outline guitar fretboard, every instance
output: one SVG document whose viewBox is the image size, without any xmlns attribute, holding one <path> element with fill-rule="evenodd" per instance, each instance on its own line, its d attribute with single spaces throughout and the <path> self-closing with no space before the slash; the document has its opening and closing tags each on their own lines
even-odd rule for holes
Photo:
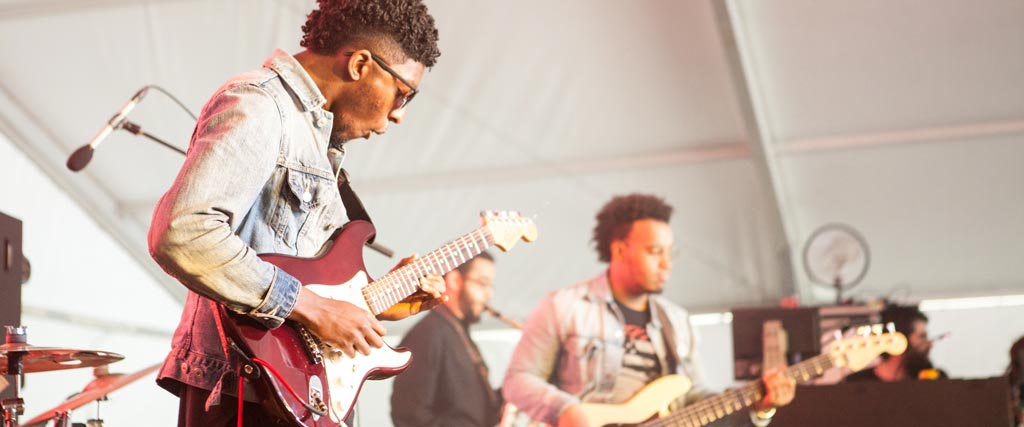
<svg viewBox="0 0 1024 427">
<path fill-rule="evenodd" d="M 730 390 L 687 406 L 669 416 L 643 423 L 641 427 L 701 427 L 754 404 L 764 398 L 764 383 L 759 379 L 737 389 Z M 823 354 L 789 367 L 782 374 L 799 382 L 815 378 L 834 366 L 834 362 L 830 354 Z"/>
<path fill-rule="evenodd" d="M 403 299 L 415 293 L 419 288 L 419 278 L 429 274 L 443 275 L 476 256 L 494 244 L 494 239 L 487 227 L 482 227 L 455 240 L 419 258 L 411 264 L 398 268 L 366 286 L 362 290 L 363 296 L 374 315 L 380 314 Z"/>
</svg>

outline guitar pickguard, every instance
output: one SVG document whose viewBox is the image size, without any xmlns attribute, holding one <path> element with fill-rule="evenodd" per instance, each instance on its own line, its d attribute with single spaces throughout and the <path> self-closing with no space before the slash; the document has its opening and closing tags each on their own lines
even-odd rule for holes
<svg viewBox="0 0 1024 427">
<path fill-rule="evenodd" d="M 655 414 L 666 412 L 670 404 L 676 399 L 684 395 L 690 390 L 692 383 L 688 378 L 678 375 L 668 375 L 657 379 L 643 388 L 627 402 L 618 404 L 583 403 L 581 409 L 590 426 L 603 426 L 613 424 L 638 424 L 648 419 Z"/>
<path fill-rule="evenodd" d="M 327 343 L 322 343 L 320 347 L 326 372 L 328 395 L 331 410 L 330 413 L 332 421 L 339 421 L 350 412 L 365 379 L 384 379 L 404 370 L 411 361 L 411 352 L 399 352 L 386 345 L 380 348 L 372 349 L 369 355 L 358 353 L 352 358 L 347 357 L 342 351 Z M 348 282 L 338 285 L 305 285 L 306 288 L 323 297 L 348 302 L 366 311 L 371 312 L 361 292 L 368 282 L 365 272 L 359 272 Z"/>
</svg>

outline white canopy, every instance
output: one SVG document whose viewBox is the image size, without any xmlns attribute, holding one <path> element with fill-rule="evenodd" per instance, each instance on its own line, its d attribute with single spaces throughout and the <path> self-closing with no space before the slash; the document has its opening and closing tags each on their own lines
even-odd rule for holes
<svg viewBox="0 0 1024 427">
<path fill-rule="evenodd" d="M 832 301 L 831 289 L 811 285 L 801 260 L 803 245 L 814 230 L 827 223 L 846 223 L 861 232 L 871 249 L 870 271 L 851 295 L 860 298 L 892 296 L 908 301 L 937 296 L 1022 293 L 1024 278 L 1024 1 L 894 0 L 885 1 L 739 0 L 616 1 L 612 0 L 504 1 L 426 0 L 440 30 L 442 57 L 426 77 L 405 122 L 384 136 L 350 144 L 346 166 L 375 221 L 381 243 L 401 254 L 425 253 L 476 227 L 480 209 L 517 210 L 536 219 L 540 239 L 498 256 L 498 282 L 493 305 L 514 317 L 525 317 L 544 293 L 602 272 L 589 240 L 596 210 L 613 195 L 639 191 L 662 196 L 677 208 L 672 223 L 679 252 L 666 296 L 695 311 L 774 303 L 794 293 L 806 304 Z M 34 279 L 25 287 L 25 309 L 90 314 L 88 307 L 51 303 L 71 294 L 89 304 L 104 297 L 106 319 L 171 331 L 185 291 L 150 260 L 144 241 L 152 209 L 181 166 L 182 156 L 123 131 L 108 137 L 83 173 L 68 172 L 63 163 L 140 87 L 156 83 L 174 94 L 195 112 L 229 76 L 257 67 L 275 47 L 298 53 L 301 26 L 315 2 L 307 0 L 1 0 L 0 11 L 0 132 L 16 149 L 1 149 L 5 181 L 0 184 L 0 210 L 23 219 L 28 231 L 50 227 L 61 232 L 25 234 L 27 256 L 32 260 L 116 257 L 119 267 L 138 272 L 130 277 L 112 276 L 92 262 L 66 281 L 47 278 L 61 263 L 37 262 Z M 128 119 L 180 148 L 186 148 L 194 122 L 164 95 L 151 91 Z M 63 197 L 62 191 L 111 237 L 110 244 L 91 253 L 60 251 L 71 240 L 89 252 L 93 236 L 67 227 L 79 227 L 39 200 Z M 53 190 L 22 189 L 18 159 L 29 159 L 57 185 Z M 367 269 L 378 277 L 396 262 L 367 251 Z"/>
</svg>

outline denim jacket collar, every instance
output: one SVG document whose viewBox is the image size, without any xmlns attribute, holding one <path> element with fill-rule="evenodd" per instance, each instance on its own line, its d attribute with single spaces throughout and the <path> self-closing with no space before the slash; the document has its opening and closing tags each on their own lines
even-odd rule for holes
<svg viewBox="0 0 1024 427">
<path fill-rule="evenodd" d="M 276 49 L 265 61 L 263 66 L 276 72 L 297 97 L 306 112 L 312 111 L 325 105 L 326 99 L 311 77 L 297 60 L 291 55 L 280 49 Z"/>
<path fill-rule="evenodd" d="M 591 279 L 588 289 L 587 297 L 597 301 L 603 301 L 607 303 L 609 308 L 619 317 L 618 310 L 615 306 L 612 293 L 610 288 L 609 271 L 607 270 L 603 273 Z M 661 317 L 659 314 L 659 309 L 655 295 L 649 293 L 648 300 L 648 304 L 650 308 L 651 320 L 651 325 L 655 328 L 661 330 Z"/>
</svg>

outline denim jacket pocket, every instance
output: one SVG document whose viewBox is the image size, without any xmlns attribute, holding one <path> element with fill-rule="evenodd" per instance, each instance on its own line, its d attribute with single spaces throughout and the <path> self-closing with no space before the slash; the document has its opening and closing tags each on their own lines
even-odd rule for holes
<svg viewBox="0 0 1024 427">
<path fill-rule="evenodd" d="M 285 167 L 283 188 L 274 220 L 274 228 L 279 240 L 288 248 L 295 249 L 303 229 L 311 217 L 315 215 L 317 208 L 323 204 L 319 193 L 329 186 L 329 181 L 319 176 Z"/>
<path fill-rule="evenodd" d="M 581 397 L 593 391 L 596 386 L 593 382 L 601 371 L 597 365 L 599 361 L 596 355 L 603 348 L 603 344 L 599 338 L 579 335 L 571 335 L 567 340 L 564 347 L 566 360 L 562 360 L 560 378 L 563 383 L 570 381 L 578 381 L 576 385 L 562 384 L 568 389 L 582 390 Z"/>
<path fill-rule="evenodd" d="M 316 178 L 312 175 L 291 169 L 287 169 L 286 185 L 288 189 L 285 193 L 289 199 L 294 211 L 308 213 L 314 205 L 316 201 Z"/>
</svg>

